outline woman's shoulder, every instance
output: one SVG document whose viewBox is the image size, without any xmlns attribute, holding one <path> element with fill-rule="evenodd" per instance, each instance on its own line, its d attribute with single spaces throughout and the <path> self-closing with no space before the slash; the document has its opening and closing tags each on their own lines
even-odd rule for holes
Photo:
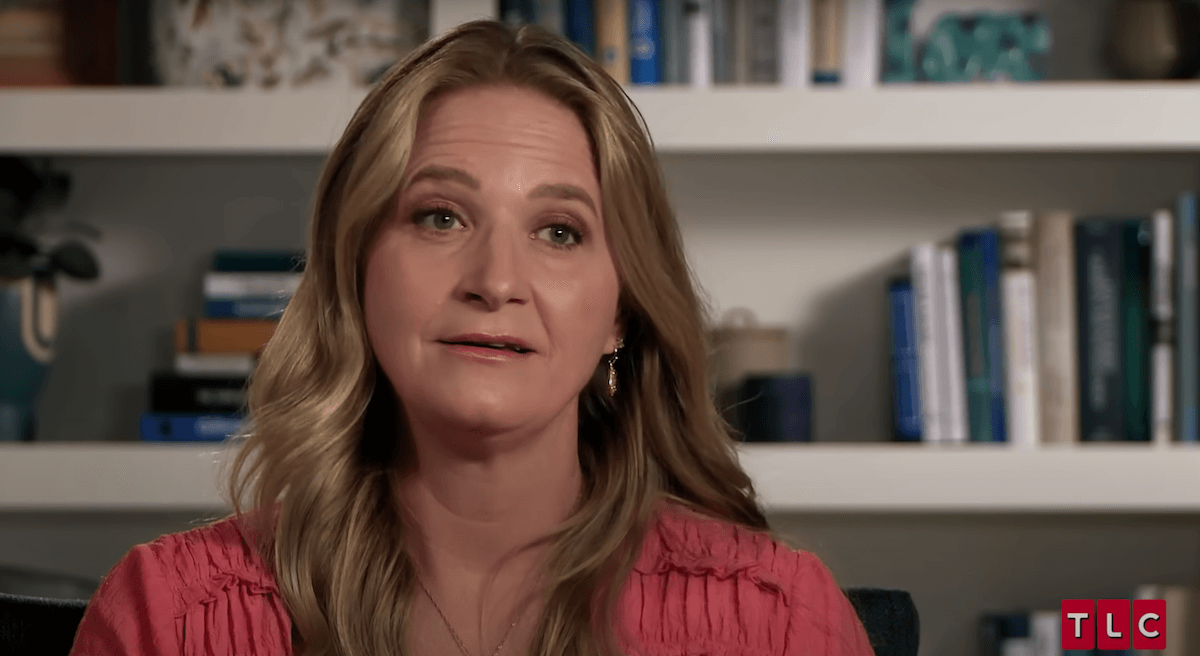
<svg viewBox="0 0 1200 656">
<path fill-rule="evenodd" d="M 675 503 L 663 505 L 647 528 L 643 548 L 624 591 L 623 611 L 625 624 L 633 631 L 629 653 L 654 655 L 672 653 L 668 646 L 687 644 L 719 646 L 722 653 L 830 656 L 869 656 L 873 652 L 853 607 L 829 570 L 814 553 L 793 548 L 767 532 L 701 514 Z"/>
<path fill-rule="evenodd" d="M 785 589 L 790 581 L 809 570 L 824 570 L 820 560 L 811 552 L 796 550 L 767 532 L 706 515 L 675 502 L 663 503 L 648 528 L 641 555 L 634 570 L 644 573 L 660 573 L 674 570 L 723 577 L 744 573 L 756 576 L 764 586 Z"/>
<path fill-rule="evenodd" d="M 252 546 L 245 519 L 237 516 L 222 519 L 190 530 L 164 535 L 149 543 L 135 547 L 125 558 L 149 561 L 161 577 L 161 583 L 170 589 L 177 616 L 185 613 L 192 607 L 205 602 L 235 586 L 250 594 L 273 594 L 279 591 L 270 568 Z"/>
<path fill-rule="evenodd" d="M 76 634 L 72 654 L 99 656 L 134 653 L 156 656 L 180 656 L 185 653 L 206 654 L 288 654 L 290 624 L 270 568 L 251 545 L 243 519 L 228 518 L 189 530 L 165 535 L 134 547 L 109 571 L 92 597 Z"/>
</svg>

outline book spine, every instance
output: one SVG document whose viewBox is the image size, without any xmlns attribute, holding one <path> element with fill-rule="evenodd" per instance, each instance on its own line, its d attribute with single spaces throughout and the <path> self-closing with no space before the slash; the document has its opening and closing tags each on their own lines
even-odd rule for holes
<svg viewBox="0 0 1200 656">
<path fill-rule="evenodd" d="M 1175 261 L 1174 246 L 1174 216 L 1170 209 L 1163 208 L 1154 212 L 1152 219 L 1153 228 L 1152 243 L 1152 304 L 1151 315 L 1154 342 L 1151 363 L 1152 438 L 1155 443 L 1166 444 L 1173 442 L 1175 438 L 1176 425 L 1174 413 L 1174 319 L 1175 315 L 1174 300 Z"/>
<path fill-rule="evenodd" d="M 938 277 L 938 287 L 943 297 L 940 319 L 943 327 L 939 337 L 944 341 L 941 350 L 945 354 L 946 408 L 946 440 L 953 443 L 969 442 L 969 429 L 967 405 L 965 369 L 963 351 L 962 314 L 960 297 L 958 252 L 953 247 L 939 246 L 938 251 L 939 266 Z"/>
<path fill-rule="evenodd" d="M 174 414 L 146 413 L 140 419 L 140 433 L 143 441 L 190 442 L 221 442 L 233 436 L 241 429 L 242 420 L 238 415 L 218 414 Z"/>
<path fill-rule="evenodd" d="M 277 322 L 272 320 L 236 319 L 182 319 L 176 322 L 174 334 L 175 349 L 176 353 L 254 353 L 267 344 L 274 332 Z"/>
<path fill-rule="evenodd" d="M 214 299 L 206 299 L 204 303 L 204 317 L 212 319 L 263 319 L 278 318 L 285 310 L 289 302 L 288 298 L 263 297 L 261 298 Z"/>
<path fill-rule="evenodd" d="M 850 88 L 865 89 L 875 87 L 879 82 L 881 73 L 882 55 L 881 49 L 882 45 L 883 0 L 847 0 L 846 32 L 845 43 L 846 52 L 845 61 L 845 87 Z"/>
<path fill-rule="evenodd" d="M 659 0 L 631 0 L 632 23 L 631 28 L 631 60 L 630 68 L 631 83 L 639 85 L 656 85 L 660 83 L 661 48 L 659 18 Z"/>
<path fill-rule="evenodd" d="M 748 67 L 748 82 L 756 84 L 776 84 L 779 80 L 779 37 L 778 24 L 779 0 L 747 0 L 748 8 L 748 38 L 749 42 Z"/>
<path fill-rule="evenodd" d="M 922 437 L 918 352 L 915 334 L 914 297 L 911 283 L 906 280 L 895 280 L 890 283 L 888 293 L 893 379 L 894 436 L 896 441 L 920 441 Z"/>
<path fill-rule="evenodd" d="M 810 0 L 780 0 L 779 9 L 779 78 L 782 85 L 789 88 L 808 88 L 811 82 L 811 58 L 812 42 L 811 9 Z"/>
<path fill-rule="evenodd" d="M 845 4 L 847 0 L 811 0 L 813 12 L 812 21 L 812 83 L 817 84 L 839 84 L 842 78 L 843 68 L 843 53 L 845 33 Z"/>
<path fill-rule="evenodd" d="M 986 362 L 990 401 L 989 405 L 991 442 L 1004 442 L 1008 440 L 1006 421 L 1007 413 L 1004 366 L 1007 360 L 1004 346 L 1002 293 L 1000 287 L 1000 247 L 998 231 L 987 229 L 979 232 L 981 259 L 984 288 Z"/>
<path fill-rule="evenodd" d="M 1122 245 L 1120 299 L 1121 327 L 1123 417 L 1124 421 L 1123 438 L 1129 441 L 1147 441 L 1151 440 L 1150 407 L 1150 368 L 1149 357 L 1151 346 L 1149 307 L 1150 291 L 1150 225 L 1148 221 L 1138 219 L 1121 222 L 1121 241 Z"/>
<path fill-rule="evenodd" d="M 1123 428 L 1120 365 L 1120 319 L 1119 314 L 1120 256 L 1121 252 L 1120 233 L 1107 219 L 1090 219 L 1079 222 L 1076 228 L 1076 239 L 1079 322 L 1078 326 L 1080 399 L 1080 440 L 1085 441 L 1111 441 L 1120 439 Z"/>
<path fill-rule="evenodd" d="M 988 378 L 985 295 L 982 265 L 982 251 L 977 233 L 965 232 L 959 237 L 959 279 L 960 289 L 969 433 L 970 440 L 974 442 L 992 442 L 992 431 L 990 417 L 990 390 Z"/>
<path fill-rule="evenodd" d="M 246 354 L 213 354 L 177 353 L 174 357 L 174 370 L 176 374 L 186 376 L 230 376 L 247 377 L 253 372 L 255 364 L 253 356 Z"/>
<path fill-rule="evenodd" d="M 293 295 L 297 289 L 303 275 L 299 273 L 250 273 L 208 272 L 204 275 L 203 292 L 206 297 L 215 298 L 232 298 L 277 295 Z"/>
<path fill-rule="evenodd" d="M 710 88 L 714 82 L 714 64 L 712 6 L 710 0 L 689 0 L 685 6 L 686 13 L 688 49 L 688 84 L 694 88 Z"/>
<path fill-rule="evenodd" d="M 687 83 L 687 48 L 684 0 L 660 0 L 660 6 L 661 61 L 662 83 L 671 85 Z"/>
<path fill-rule="evenodd" d="M 1069 211 L 1053 210 L 1036 214 L 1034 225 L 1034 249 L 1037 290 L 1037 317 L 1040 325 L 1038 355 L 1041 424 L 1040 436 L 1044 443 L 1064 443 L 1077 441 L 1079 434 L 1079 396 L 1076 324 L 1077 318 L 1074 217 Z"/>
<path fill-rule="evenodd" d="M 565 10 L 566 30 L 567 38 L 592 58 L 596 55 L 595 40 L 595 20 L 593 0 L 566 0 Z"/>
<path fill-rule="evenodd" d="M 304 251 L 282 250 L 219 250 L 214 253 L 211 265 L 211 270 L 225 272 L 284 272 L 303 271 L 305 263 Z"/>
<path fill-rule="evenodd" d="M 211 413 L 238 414 L 243 410 L 246 402 L 245 389 L 247 379 L 243 377 L 209 376 L 182 376 L 174 374 L 156 373 L 151 379 L 150 409 L 152 413 L 185 413 L 206 414 Z"/>
<path fill-rule="evenodd" d="M 621 84 L 627 86 L 630 82 L 629 24 L 629 11 L 627 0 L 595 0 L 596 14 L 596 22 L 595 27 L 597 48 L 600 56 L 600 62 L 608 74 Z"/>
<path fill-rule="evenodd" d="M 1197 307 L 1198 272 L 1197 259 L 1200 234 L 1197 224 L 1197 199 L 1194 193 L 1188 192 L 1180 195 L 1178 200 L 1176 224 L 1177 230 L 1177 282 L 1175 303 L 1177 314 L 1175 335 L 1177 352 L 1176 364 L 1178 440 L 1192 442 L 1200 440 L 1198 428 L 1198 405 L 1200 401 L 1200 382 L 1197 377 L 1200 372 L 1200 337 L 1197 332 L 1200 326 L 1197 322 Z"/>
<path fill-rule="evenodd" d="M 566 0 L 537 0 L 536 3 L 537 24 L 558 35 L 566 35 L 565 6 Z"/>
<path fill-rule="evenodd" d="M 923 440 L 932 443 L 946 442 L 944 413 L 945 393 L 943 376 L 944 370 L 944 356 L 939 347 L 942 341 L 938 336 L 941 326 L 939 321 L 941 298 L 936 283 L 937 273 L 936 253 L 934 244 L 927 243 L 913 247 L 910 253 L 910 272 L 915 303 L 914 319 L 918 353 L 920 398 Z"/>
<path fill-rule="evenodd" d="M 1039 435 L 1040 421 L 1036 340 L 1037 324 L 1035 310 L 1036 281 L 1032 269 L 1031 235 L 1033 218 L 1031 212 L 1015 212 L 1002 217 L 1003 253 L 1002 288 L 1003 326 L 1006 361 L 1008 441 L 1019 447 L 1035 447 L 1040 441 Z"/>
</svg>

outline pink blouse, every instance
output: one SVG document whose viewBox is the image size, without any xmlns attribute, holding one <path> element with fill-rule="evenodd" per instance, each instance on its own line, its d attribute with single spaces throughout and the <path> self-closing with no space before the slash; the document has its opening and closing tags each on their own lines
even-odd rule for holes
<svg viewBox="0 0 1200 656">
<path fill-rule="evenodd" d="M 741 527 L 677 511 L 662 512 L 649 531 L 640 556 L 623 589 L 619 606 L 621 646 L 628 656 L 875 656 L 852 605 L 818 558 Z M 76 635 L 71 656 L 242 656 L 291 655 L 291 622 L 270 570 L 243 540 L 235 518 L 135 546 L 108 574 L 93 597 Z"/>
</svg>

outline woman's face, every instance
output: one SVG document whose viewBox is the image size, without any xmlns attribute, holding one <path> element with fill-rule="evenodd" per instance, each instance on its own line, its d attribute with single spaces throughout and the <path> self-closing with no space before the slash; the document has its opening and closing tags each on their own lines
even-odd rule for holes
<svg viewBox="0 0 1200 656">
<path fill-rule="evenodd" d="M 486 87 L 452 92 L 431 104 L 418 127 L 415 144 L 396 200 L 394 217 L 382 226 L 368 253 L 364 285 L 366 326 L 376 356 L 404 405 L 410 423 L 428 431 L 465 429 L 485 435 L 558 424 L 575 428 L 578 397 L 603 355 L 617 345 L 618 276 L 605 238 L 600 189 L 587 134 L 577 117 L 567 108 L 536 92 L 512 87 Z"/>
</svg>

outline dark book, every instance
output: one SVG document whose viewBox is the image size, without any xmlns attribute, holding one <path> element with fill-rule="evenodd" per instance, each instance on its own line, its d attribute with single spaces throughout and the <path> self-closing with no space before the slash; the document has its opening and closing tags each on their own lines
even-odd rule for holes
<svg viewBox="0 0 1200 656">
<path fill-rule="evenodd" d="M 736 411 L 737 421 L 736 427 L 746 442 L 806 442 L 812 440 L 812 395 L 811 378 L 803 374 L 748 376 L 738 388 Z"/>
<path fill-rule="evenodd" d="M 234 414 L 244 411 L 246 401 L 245 390 L 247 381 L 247 377 L 213 376 L 189 376 L 179 375 L 172 372 L 157 372 L 152 375 L 151 382 L 150 407 L 152 413 L 205 413 Z"/>
</svg>

